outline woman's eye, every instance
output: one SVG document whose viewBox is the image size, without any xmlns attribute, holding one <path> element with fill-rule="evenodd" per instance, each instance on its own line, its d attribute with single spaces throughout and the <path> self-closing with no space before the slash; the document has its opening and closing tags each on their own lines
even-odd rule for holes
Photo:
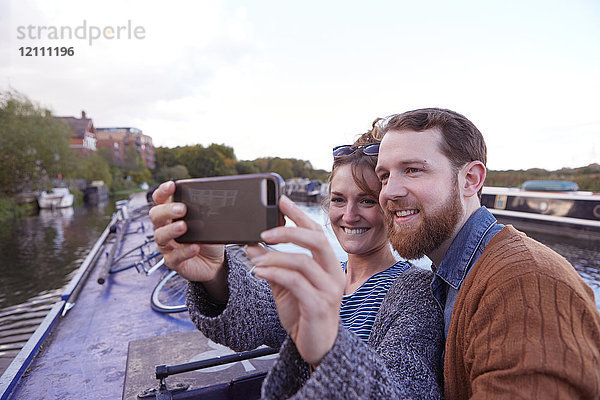
<svg viewBox="0 0 600 400">
<path fill-rule="evenodd" d="M 338 197 L 333 197 L 329 200 L 333 203 L 339 203 L 343 202 L 343 199 Z"/>
<path fill-rule="evenodd" d="M 376 200 L 372 199 L 363 199 L 361 202 L 365 204 L 371 205 L 375 205 L 379 203 Z"/>
</svg>

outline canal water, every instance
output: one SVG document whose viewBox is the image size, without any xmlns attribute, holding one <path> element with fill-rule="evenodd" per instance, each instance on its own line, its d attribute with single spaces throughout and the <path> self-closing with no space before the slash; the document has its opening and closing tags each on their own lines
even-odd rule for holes
<svg viewBox="0 0 600 400">
<path fill-rule="evenodd" d="M 11 358 L 15 356 L 58 297 L 109 222 L 115 208 L 112 200 L 103 206 L 71 208 L 62 210 L 42 210 L 39 215 L 29 217 L 12 224 L 6 224 L 0 227 L 0 372 L 6 367 Z M 537 240 L 547 245 L 569 260 L 581 276 L 594 290 L 597 304 L 600 310 L 600 247 L 598 243 L 569 240 L 555 236 L 527 233 Z M 313 219 L 325 225 L 328 238 L 340 260 L 346 257 L 326 222 L 326 217 L 319 206 L 301 206 Z M 417 260 L 418 265 L 425 267 L 429 266 L 428 259 Z M 289 245 L 280 245 L 279 247 L 289 250 Z"/>
<path fill-rule="evenodd" d="M 30 299 L 52 293 L 64 287 L 69 281 L 109 222 L 114 209 L 114 202 L 107 202 L 102 205 L 94 207 L 80 207 L 50 210 L 40 210 L 39 214 L 25 218 L 15 223 L 0 226 L 0 310 L 26 302 Z"/>
</svg>

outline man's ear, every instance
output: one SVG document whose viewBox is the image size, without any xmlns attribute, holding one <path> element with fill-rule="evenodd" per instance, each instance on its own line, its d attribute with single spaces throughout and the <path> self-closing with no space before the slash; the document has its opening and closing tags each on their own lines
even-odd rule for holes
<svg viewBox="0 0 600 400">
<path fill-rule="evenodd" d="M 461 170 L 462 184 L 463 193 L 465 197 L 470 197 L 477 194 L 482 187 L 486 176 L 486 168 L 481 161 L 472 161 L 464 166 Z"/>
</svg>

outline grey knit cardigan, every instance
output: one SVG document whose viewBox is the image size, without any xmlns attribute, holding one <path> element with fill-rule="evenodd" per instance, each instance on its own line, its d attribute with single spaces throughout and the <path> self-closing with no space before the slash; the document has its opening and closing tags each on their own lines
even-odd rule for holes
<svg viewBox="0 0 600 400">
<path fill-rule="evenodd" d="M 226 305 L 213 303 L 200 283 L 189 283 L 187 303 L 192 321 L 207 337 L 236 351 L 247 351 L 264 344 L 276 348 L 281 347 L 279 357 L 263 382 L 262 395 L 263 399 L 398 399 L 443 399 L 442 355 L 443 347 L 443 316 L 432 295 L 430 287 L 432 272 L 413 266 L 400 275 L 390 288 L 381 305 L 367 343 L 340 325 L 335 343 L 315 371 L 311 373 L 310 366 L 301 358 L 293 342 L 280 324 L 274 300 L 268 284 L 251 276 L 237 259 L 227 253 L 229 297 Z"/>
</svg>

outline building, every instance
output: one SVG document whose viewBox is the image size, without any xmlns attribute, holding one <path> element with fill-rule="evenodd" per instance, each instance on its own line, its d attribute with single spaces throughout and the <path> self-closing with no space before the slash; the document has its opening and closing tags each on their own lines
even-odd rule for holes
<svg viewBox="0 0 600 400">
<path fill-rule="evenodd" d="M 125 154 L 128 147 L 133 146 L 140 155 L 143 162 L 150 169 L 155 169 L 155 150 L 150 136 L 144 135 L 141 130 L 133 127 L 108 127 L 104 128 L 96 128 L 97 146 L 110 149 L 116 162 L 119 164 L 123 162 L 125 158 Z"/>
<path fill-rule="evenodd" d="M 70 129 L 71 137 L 69 141 L 69 147 L 80 154 L 86 154 L 96 150 L 96 132 L 92 120 L 86 116 L 85 111 L 81 111 L 81 118 L 69 117 L 54 117 L 57 119 L 66 122 Z"/>
</svg>

